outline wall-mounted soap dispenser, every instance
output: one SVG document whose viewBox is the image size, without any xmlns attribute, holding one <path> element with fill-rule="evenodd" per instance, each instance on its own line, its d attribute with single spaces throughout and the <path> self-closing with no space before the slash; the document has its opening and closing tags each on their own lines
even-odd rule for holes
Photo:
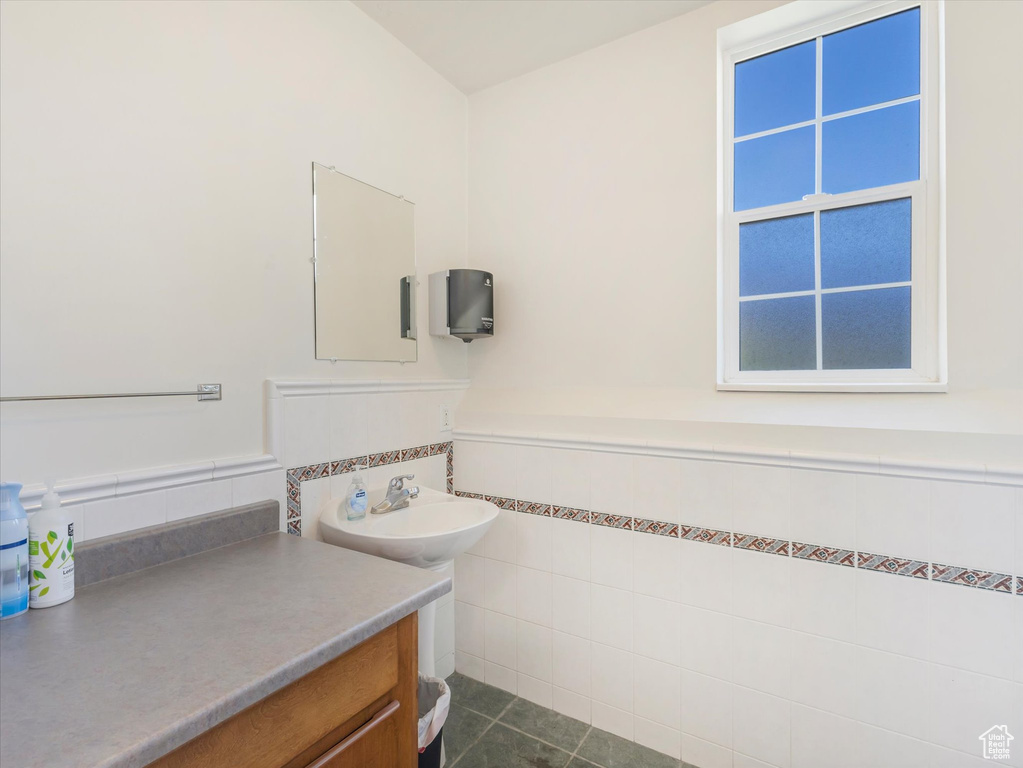
<svg viewBox="0 0 1023 768">
<path fill-rule="evenodd" d="M 430 311 L 430 335 L 458 337 L 468 344 L 474 339 L 492 337 L 494 332 L 493 274 L 485 271 L 470 269 L 454 269 L 429 275 Z"/>
</svg>

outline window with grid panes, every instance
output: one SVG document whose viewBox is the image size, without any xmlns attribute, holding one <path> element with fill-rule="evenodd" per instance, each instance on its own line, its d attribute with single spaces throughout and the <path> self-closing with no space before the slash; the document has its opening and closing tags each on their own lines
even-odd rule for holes
<svg viewBox="0 0 1023 768">
<path fill-rule="evenodd" d="M 929 175 L 937 175 L 936 97 L 926 54 L 936 54 L 934 8 L 906 3 L 873 4 L 869 9 L 817 24 L 811 30 L 725 52 L 725 144 L 722 353 L 720 384 L 729 388 L 800 389 L 924 388 L 940 382 L 938 339 L 938 261 L 934 198 L 928 196 Z"/>
</svg>

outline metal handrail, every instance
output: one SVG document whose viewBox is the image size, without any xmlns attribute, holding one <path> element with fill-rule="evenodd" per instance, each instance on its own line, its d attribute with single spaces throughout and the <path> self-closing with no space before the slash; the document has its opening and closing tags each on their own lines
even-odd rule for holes
<svg viewBox="0 0 1023 768">
<path fill-rule="evenodd" d="M 127 398 L 177 396 L 196 396 L 200 401 L 211 400 L 222 400 L 222 385 L 218 384 L 201 384 L 193 391 L 139 393 L 82 394 L 78 395 L 54 395 L 10 397 L 0 397 L 0 402 L 23 401 L 42 401 L 88 399 Z"/>
</svg>

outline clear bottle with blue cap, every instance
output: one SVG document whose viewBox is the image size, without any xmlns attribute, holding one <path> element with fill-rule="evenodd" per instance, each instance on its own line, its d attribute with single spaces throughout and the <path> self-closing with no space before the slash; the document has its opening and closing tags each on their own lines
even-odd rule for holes
<svg viewBox="0 0 1023 768">
<path fill-rule="evenodd" d="M 29 592 L 28 521 L 26 512 L 20 501 L 21 483 L 0 483 L 0 619 L 5 620 L 23 614 L 28 610 Z"/>
</svg>

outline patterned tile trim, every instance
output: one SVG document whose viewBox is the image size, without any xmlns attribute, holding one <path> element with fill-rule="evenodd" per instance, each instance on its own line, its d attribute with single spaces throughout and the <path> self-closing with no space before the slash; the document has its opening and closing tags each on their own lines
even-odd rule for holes
<svg viewBox="0 0 1023 768">
<path fill-rule="evenodd" d="M 732 534 L 729 532 L 695 526 L 682 525 L 680 528 L 680 535 L 683 539 L 729 547 L 732 546 Z"/>
<path fill-rule="evenodd" d="M 552 517 L 552 506 L 549 504 L 519 500 L 516 503 L 516 508 L 518 512 L 547 517 Z"/>
<path fill-rule="evenodd" d="M 497 496 L 491 496 L 487 495 L 483 498 L 488 502 L 492 503 L 500 509 L 505 510 L 515 511 L 517 506 L 516 500 L 509 498 Z"/>
<path fill-rule="evenodd" d="M 370 454 L 369 459 L 369 467 L 384 466 L 402 461 L 403 450 L 396 450 Z"/>
<path fill-rule="evenodd" d="M 973 587 L 1012 594 L 1012 576 L 1004 574 L 933 563 L 932 568 L 932 580 L 936 581 Z"/>
<path fill-rule="evenodd" d="M 929 567 L 927 562 L 908 559 L 901 559 L 885 555 L 857 552 L 858 568 L 877 571 L 892 574 L 924 579 L 929 579 Z"/>
<path fill-rule="evenodd" d="M 446 492 L 450 494 L 454 492 L 453 461 L 453 442 L 450 441 L 442 444 L 436 444 L 429 446 L 431 456 L 435 455 L 439 455 L 442 451 L 434 449 L 444 448 L 443 453 L 446 453 Z"/>
<path fill-rule="evenodd" d="M 628 530 L 633 530 L 633 518 L 626 516 L 592 512 L 590 516 L 592 524 Z"/>
<path fill-rule="evenodd" d="M 633 518 L 633 530 L 640 532 L 666 536 L 677 538 L 679 535 L 679 525 L 674 523 L 638 518 Z"/>
<path fill-rule="evenodd" d="M 751 534 L 745 534 L 735 533 L 733 536 L 733 547 L 738 548 L 757 551 L 764 553 L 788 556 L 789 552 L 789 542 L 786 540 L 782 540 L 766 537 L 761 537 Z"/>
<path fill-rule="evenodd" d="M 473 499 L 480 500 L 485 500 L 484 494 L 480 494 L 456 490 L 453 494 L 457 497 Z"/>
<path fill-rule="evenodd" d="M 405 449 L 401 451 L 401 461 L 409 461 L 429 457 L 430 455 L 429 451 L 430 447 L 429 444 L 417 447 Z"/>
<path fill-rule="evenodd" d="M 453 492 L 453 445 L 451 441 L 377 453 L 366 456 L 350 457 L 286 470 L 286 489 L 287 509 L 286 514 L 287 530 L 289 534 L 301 536 L 301 483 L 307 481 L 353 472 L 359 466 L 375 467 L 443 454 L 447 454 L 447 492 Z"/>
<path fill-rule="evenodd" d="M 793 541 L 791 545 L 792 557 L 823 563 L 854 567 L 856 563 L 856 553 L 851 550 L 833 548 Z"/>
<path fill-rule="evenodd" d="M 463 491 L 454 491 L 455 495 L 491 501 L 501 508 L 583 523 L 589 523 L 650 534 L 661 535 L 757 552 L 787 556 L 832 565 L 872 570 L 877 572 L 980 588 L 996 592 L 1023 596 L 1023 577 L 981 570 L 945 565 L 801 542 L 783 540 L 751 534 L 737 533 L 649 519 L 593 512 L 589 510 L 496 497 Z"/>
<path fill-rule="evenodd" d="M 585 523 L 591 523 L 591 513 L 587 510 L 558 506 L 552 506 L 552 517 L 567 520 Z"/>
</svg>

